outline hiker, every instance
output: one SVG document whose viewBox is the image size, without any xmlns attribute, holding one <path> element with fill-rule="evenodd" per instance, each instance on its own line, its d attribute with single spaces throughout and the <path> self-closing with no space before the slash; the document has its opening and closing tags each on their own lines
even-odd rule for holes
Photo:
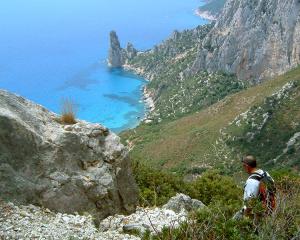
<svg viewBox="0 0 300 240">
<path fill-rule="evenodd" d="M 244 206 L 234 217 L 235 219 L 239 219 L 244 216 L 248 216 L 254 219 L 255 222 L 258 222 L 260 218 L 267 214 L 271 214 L 275 207 L 275 190 L 274 181 L 268 172 L 264 171 L 261 169 L 257 168 L 257 165 L 255 157 L 251 155 L 242 158 L 242 162 L 244 170 L 249 174 L 249 176 L 244 187 L 244 194 L 243 198 L 244 202 Z"/>
</svg>

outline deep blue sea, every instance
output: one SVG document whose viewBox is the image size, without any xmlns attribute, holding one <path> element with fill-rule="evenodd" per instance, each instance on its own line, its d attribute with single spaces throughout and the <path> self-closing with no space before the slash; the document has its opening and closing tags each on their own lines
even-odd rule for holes
<svg viewBox="0 0 300 240">
<path fill-rule="evenodd" d="M 116 31 L 123 46 L 130 40 L 139 51 L 149 49 L 171 35 L 174 30 L 182 30 L 206 23 L 206 21 L 194 15 L 194 10 L 203 3 L 199 0 L 80 0 L 0 0 L 0 88 L 8 90 L 21 95 L 42 105 L 55 112 L 60 113 L 60 105 L 63 98 L 72 99 L 78 107 L 77 117 L 92 122 L 99 122 L 117 131 L 136 126 L 139 117 L 144 117 L 145 107 L 141 101 L 142 95 L 140 90 L 146 81 L 119 69 L 109 69 L 106 64 L 109 44 L 109 33 L 112 29 Z"/>
</svg>

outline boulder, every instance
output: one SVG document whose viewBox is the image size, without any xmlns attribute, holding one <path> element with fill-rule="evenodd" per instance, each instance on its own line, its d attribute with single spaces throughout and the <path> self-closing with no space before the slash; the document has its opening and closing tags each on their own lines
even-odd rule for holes
<svg viewBox="0 0 300 240">
<path fill-rule="evenodd" d="M 90 212 L 99 220 L 116 213 L 133 212 L 138 201 L 138 190 L 131 172 L 127 149 L 120 142 L 119 137 L 100 124 L 93 124 L 78 120 L 76 124 L 66 125 L 60 123 L 59 116 L 36 104 L 16 95 L 0 90 L 0 198 L 20 204 L 35 204 L 42 205 L 52 210 L 66 213 L 81 212 Z"/>
<path fill-rule="evenodd" d="M 197 210 L 206 206 L 200 201 L 196 199 L 192 199 L 192 198 L 186 195 L 181 193 L 177 193 L 176 196 L 172 197 L 168 202 L 168 203 L 163 206 L 163 208 L 172 210 L 177 213 L 181 212 L 182 211 L 188 211 Z"/>
<path fill-rule="evenodd" d="M 177 213 L 169 209 L 161 208 L 144 208 L 138 207 L 135 213 L 126 216 L 122 215 L 117 215 L 111 216 L 101 221 L 99 226 L 100 232 L 112 231 L 116 231 L 120 233 L 144 233 L 149 230 L 152 235 L 162 231 L 165 228 L 170 228 L 175 229 L 179 227 L 182 222 L 188 221 L 188 212 L 184 211 Z"/>
</svg>

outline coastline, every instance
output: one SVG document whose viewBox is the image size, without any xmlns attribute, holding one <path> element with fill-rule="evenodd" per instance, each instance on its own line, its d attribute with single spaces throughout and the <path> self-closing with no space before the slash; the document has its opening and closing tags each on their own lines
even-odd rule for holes
<svg viewBox="0 0 300 240">
<path fill-rule="evenodd" d="M 155 103 L 152 96 L 153 95 L 151 91 L 147 88 L 147 84 L 141 88 L 141 90 L 143 94 L 142 101 L 144 102 L 145 106 L 146 109 L 144 118 L 140 121 L 142 122 L 149 123 L 153 122 L 150 116 L 151 114 L 155 109 Z M 123 67 L 124 70 L 127 71 L 131 72 L 139 76 L 141 76 L 148 82 L 152 81 L 144 75 L 146 75 L 145 70 L 142 68 L 138 68 L 128 64 L 124 64 Z"/>
<path fill-rule="evenodd" d="M 134 66 L 125 63 L 123 66 L 122 66 L 125 71 L 133 72 L 134 74 L 144 77 L 145 73 L 145 70 L 142 68 L 132 67 Z M 150 80 L 146 79 L 144 80 L 148 81 Z"/>
<path fill-rule="evenodd" d="M 210 21 L 214 21 L 217 20 L 217 17 L 213 15 L 208 11 L 201 11 L 198 7 L 195 11 L 195 15 L 196 15 L 202 18 Z"/>
</svg>

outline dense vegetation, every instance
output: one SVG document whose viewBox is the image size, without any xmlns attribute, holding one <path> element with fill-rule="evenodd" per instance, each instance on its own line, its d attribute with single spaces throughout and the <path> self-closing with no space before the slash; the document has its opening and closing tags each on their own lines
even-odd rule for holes
<svg viewBox="0 0 300 240">
<path fill-rule="evenodd" d="M 135 162 L 133 165 L 133 172 L 140 190 L 140 203 L 145 206 L 160 206 L 164 204 L 177 193 L 183 193 L 188 195 L 193 198 L 200 199 L 206 206 L 221 200 L 229 203 L 233 202 L 241 204 L 242 188 L 235 183 L 233 178 L 221 175 L 217 170 L 211 170 L 203 173 L 201 177 L 191 182 L 184 181 L 184 180 L 181 176 L 170 173 L 166 171 L 158 171 L 154 168 L 148 167 L 143 164 Z"/>
<path fill-rule="evenodd" d="M 207 207 L 195 212 L 190 213 L 190 218 L 189 222 L 183 223 L 179 229 L 166 229 L 161 233 L 154 237 L 150 237 L 149 233 L 144 234 L 143 239 L 225 239 L 239 240 L 242 239 L 290 239 L 300 233 L 300 192 L 299 188 L 300 182 L 300 177 L 287 172 L 272 172 L 272 176 L 275 178 L 277 189 L 277 208 L 271 216 L 266 216 L 260 221 L 258 233 L 254 231 L 255 228 L 253 219 L 246 217 L 240 220 L 234 220 L 233 216 L 242 207 L 242 188 L 241 181 L 228 176 L 224 176 L 216 171 L 208 171 L 203 174 L 193 182 L 186 182 L 181 178 L 171 173 L 158 171 L 140 164 L 134 164 L 134 174 L 140 189 L 140 201 L 143 205 L 152 206 L 158 206 L 162 205 L 177 192 L 182 192 L 202 201 Z"/>
</svg>

